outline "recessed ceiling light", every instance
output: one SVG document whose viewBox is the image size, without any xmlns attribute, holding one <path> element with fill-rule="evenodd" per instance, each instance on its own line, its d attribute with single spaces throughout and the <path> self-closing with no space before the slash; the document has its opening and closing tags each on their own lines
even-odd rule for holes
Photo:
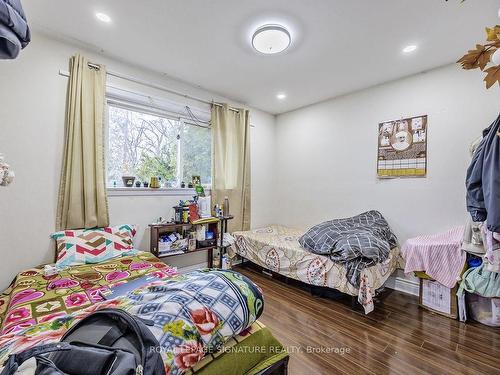
<svg viewBox="0 0 500 375">
<path fill-rule="evenodd" d="M 414 52 L 417 48 L 417 46 L 415 45 L 409 45 L 405 47 L 404 47 L 402 51 L 405 53 L 409 53 Z"/>
<path fill-rule="evenodd" d="M 111 18 L 107 14 L 99 12 L 95 14 L 96 18 L 101 21 L 106 23 L 110 23 L 111 22 Z"/>
<path fill-rule="evenodd" d="M 282 93 L 279 93 L 276 95 L 277 99 L 282 100 L 286 99 L 286 94 Z"/>
<path fill-rule="evenodd" d="M 278 25 L 264 25 L 256 30 L 252 38 L 252 44 L 255 49 L 259 52 L 266 54 L 275 54 L 283 51 L 287 49 L 291 42 L 291 38 L 290 34 L 286 28 L 282 26 Z"/>
</svg>

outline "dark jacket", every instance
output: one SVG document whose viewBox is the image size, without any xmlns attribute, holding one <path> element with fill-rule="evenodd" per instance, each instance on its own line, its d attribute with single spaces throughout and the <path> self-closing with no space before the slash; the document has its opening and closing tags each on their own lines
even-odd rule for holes
<svg viewBox="0 0 500 375">
<path fill-rule="evenodd" d="M 21 4 L 20 0 L 0 0 L 0 59 L 12 59 L 17 57 L 21 49 L 23 49 L 30 42 L 31 38 L 30 30 L 27 23 L 26 17 Z"/>
<path fill-rule="evenodd" d="M 476 150 L 467 172 L 466 183 L 467 191 L 466 200 L 468 213 L 470 213 L 473 221 L 477 222 L 486 220 L 488 230 L 495 232 L 500 232 L 500 136 L 496 135 L 500 128 L 500 114 L 495 122 L 489 127 L 483 131 L 483 138 Z"/>
</svg>

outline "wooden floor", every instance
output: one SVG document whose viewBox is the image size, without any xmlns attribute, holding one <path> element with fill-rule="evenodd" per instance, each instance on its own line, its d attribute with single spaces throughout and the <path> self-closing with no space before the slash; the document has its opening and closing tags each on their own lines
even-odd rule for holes
<svg viewBox="0 0 500 375">
<path fill-rule="evenodd" d="M 476 323 L 462 323 L 418 308 L 416 297 L 395 291 L 390 293 L 376 305 L 375 311 L 367 315 L 351 309 L 348 301 L 338 301 L 310 296 L 308 291 L 270 278 L 252 269 L 238 267 L 237 271 L 243 273 L 260 286 L 263 291 L 265 303 L 263 315 L 259 318 L 290 351 L 289 373 L 302 375 L 325 374 L 500 374 L 500 329 L 495 329 Z M 324 353 L 316 353 L 312 351 L 321 349 Z"/>
</svg>

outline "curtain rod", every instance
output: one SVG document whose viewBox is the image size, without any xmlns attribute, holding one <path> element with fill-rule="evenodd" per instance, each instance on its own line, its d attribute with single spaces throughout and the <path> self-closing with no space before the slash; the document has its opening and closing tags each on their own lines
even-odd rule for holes
<svg viewBox="0 0 500 375">
<path fill-rule="evenodd" d="M 222 103 L 212 102 L 175 91 L 159 85 L 131 77 L 115 72 L 109 72 L 108 70 L 107 74 L 126 80 L 163 91 L 171 93 L 182 97 L 200 102 L 205 104 L 218 106 L 222 107 Z M 132 93 L 132 91 L 121 88 L 108 84 L 105 86 L 115 89 Z M 69 71 L 59 70 L 59 75 L 66 77 L 69 77 L 70 75 Z M 236 112 L 239 112 L 239 110 L 229 106 L 229 110 Z M 100 67 L 96 64 L 91 63 L 87 64 L 92 67 Z M 151 95 L 144 95 L 140 94 L 145 97 L 151 98 Z M 256 127 L 251 122 L 249 127 Z"/>
<path fill-rule="evenodd" d="M 192 100 L 200 102 L 205 104 L 218 106 L 222 107 L 223 105 L 214 101 L 210 101 L 176 91 L 160 85 L 147 81 L 143 80 L 121 73 L 107 70 L 107 75 L 108 75 L 125 80 L 146 86 L 163 91 L 186 98 Z M 100 65 L 89 61 L 88 65 L 93 68 L 100 69 Z M 229 110 L 236 112 L 240 112 L 237 108 L 229 107 Z"/>
</svg>

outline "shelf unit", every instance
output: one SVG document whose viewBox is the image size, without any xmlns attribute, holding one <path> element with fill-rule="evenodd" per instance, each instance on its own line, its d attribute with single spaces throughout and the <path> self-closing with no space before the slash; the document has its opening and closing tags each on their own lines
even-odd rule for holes
<svg viewBox="0 0 500 375">
<path fill-rule="evenodd" d="M 159 258 L 165 258 L 179 256 L 183 256 L 194 253 L 203 251 L 207 251 L 208 268 L 213 268 L 213 250 L 217 248 L 216 241 L 213 246 L 203 247 L 198 247 L 195 249 L 190 251 L 186 250 L 185 252 L 178 254 L 173 254 L 159 255 L 159 240 L 161 235 L 174 232 L 183 233 L 191 229 L 193 229 L 201 225 L 205 225 L 208 226 L 208 230 L 214 232 L 214 238 L 218 239 L 218 227 L 219 221 L 211 223 L 203 224 L 180 223 L 152 224 L 149 225 L 150 231 L 150 252 Z"/>
<path fill-rule="evenodd" d="M 220 217 L 217 222 L 202 224 L 181 223 L 149 224 L 150 232 L 150 251 L 159 258 L 165 258 L 177 256 L 181 256 L 197 252 L 207 251 L 208 268 L 213 268 L 213 250 L 219 248 L 219 267 L 222 267 L 222 258 L 228 246 L 222 246 L 224 235 L 227 231 L 229 220 L 233 219 L 232 215 L 228 216 Z M 217 239 L 213 246 L 205 247 L 197 247 L 195 250 L 187 251 L 177 254 L 173 254 L 159 255 L 159 239 L 162 234 L 176 232 L 184 232 L 200 225 L 207 225 L 210 231 L 214 232 L 214 238 Z M 217 242 L 217 241 L 220 241 L 220 247 Z M 219 222 L 220 224 L 220 233 L 219 230 Z M 219 232 L 220 234 L 220 240 L 219 237 Z"/>
</svg>

